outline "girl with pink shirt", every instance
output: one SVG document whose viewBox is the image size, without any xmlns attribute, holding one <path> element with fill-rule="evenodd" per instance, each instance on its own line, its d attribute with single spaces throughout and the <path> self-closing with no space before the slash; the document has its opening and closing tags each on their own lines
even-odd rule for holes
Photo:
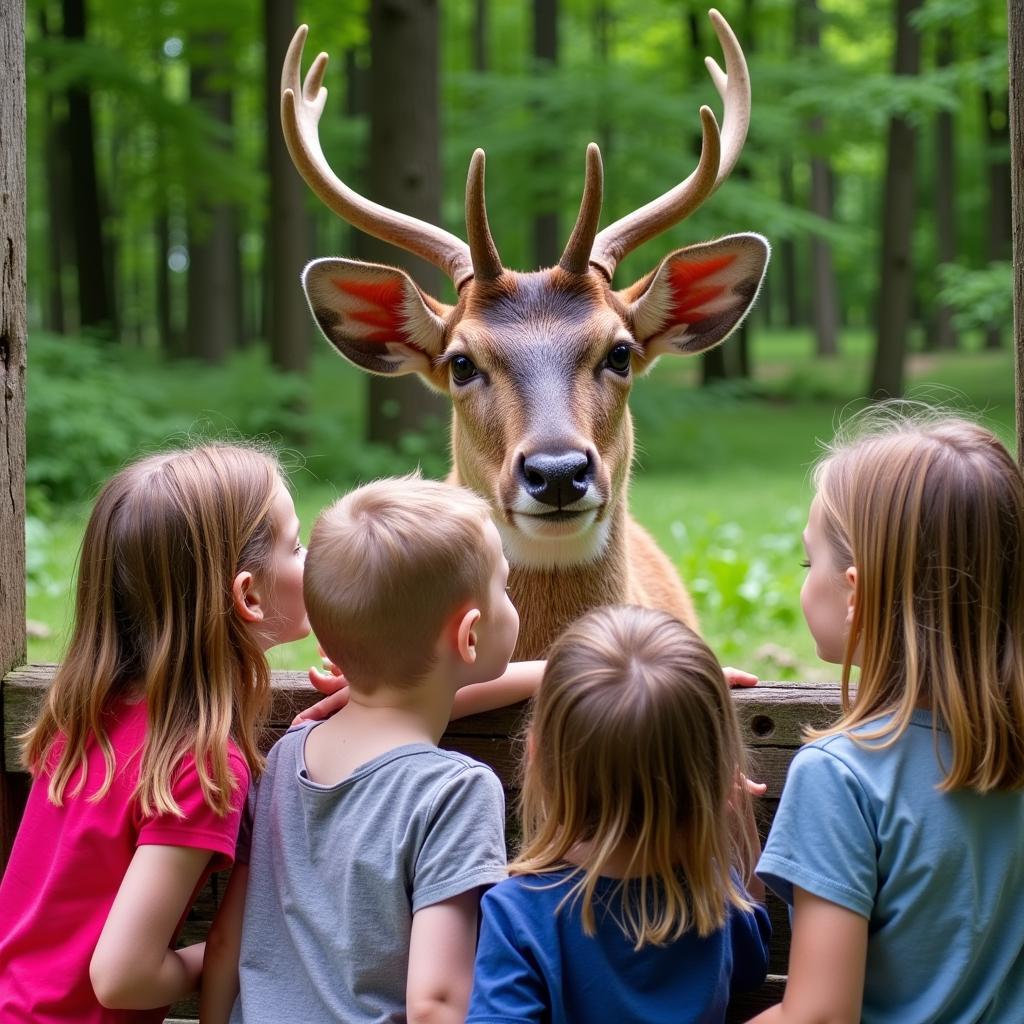
<svg viewBox="0 0 1024 1024">
<path fill-rule="evenodd" d="M 7 1024 L 34 1024 L 162 1021 L 169 1005 L 197 988 L 205 945 L 173 948 L 183 918 L 210 872 L 230 865 L 251 775 L 263 766 L 256 735 L 270 701 L 270 674 L 264 651 L 309 631 L 302 599 L 303 549 L 294 507 L 276 460 L 253 448 L 213 444 L 142 459 L 116 475 L 100 493 L 82 543 L 71 641 L 37 724 L 23 737 L 24 763 L 34 776 L 30 797 L 0 890 L 0 1019 Z"/>
</svg>

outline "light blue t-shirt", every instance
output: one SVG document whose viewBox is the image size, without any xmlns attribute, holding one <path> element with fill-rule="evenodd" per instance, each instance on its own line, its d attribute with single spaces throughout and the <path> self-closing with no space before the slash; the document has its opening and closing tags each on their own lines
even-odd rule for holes
<svg viewBox="0 0 1024 1024">
<path fill-rule="evenodd" d="M 756 873 L 791 906 L 794 886 L 867 917 L 869 932 L 862 1024 L 1019 1024 L 1024 1021 L 1024 792 L 941 792 L 937 789 L 951 760 L 951 741 L 944 729 L 933 730 L 930 712 L 916 710 L 906 731 L 890 748 L 872 750 L 839 735 L 803 746 L 791 763 L 781 802 Z"/>
</svg>

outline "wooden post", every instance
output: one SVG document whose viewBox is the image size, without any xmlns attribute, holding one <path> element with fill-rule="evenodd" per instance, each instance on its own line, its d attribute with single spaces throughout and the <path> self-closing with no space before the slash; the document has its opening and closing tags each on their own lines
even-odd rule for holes
<svg viewBox="0 0 1024 1024">
<path fill-rule="evenodd" d="M 26 122 L 24 30 L 24 0 L 6 0 L 0 6 L 0 679 L 26 659 L 25 609 L 25 382 L 26 360 Z M 0 777 L 0 868 L 5 864 L 24 802 L 25 779 L 4 770 Z M 0 722 L 3 718 L 2 692 L 0 688 Z"/>
<path fill-rule="evenodd" d="M 1021 63 L 1024 59 L 1024 0 L 1008 0 L 1009 82 L 1010 135 L 1014 288 L 1014 315 L 1016 423 L 1018 460 L 1024 465 L 1024 87 L 1021 76 Z"/>
</svg>

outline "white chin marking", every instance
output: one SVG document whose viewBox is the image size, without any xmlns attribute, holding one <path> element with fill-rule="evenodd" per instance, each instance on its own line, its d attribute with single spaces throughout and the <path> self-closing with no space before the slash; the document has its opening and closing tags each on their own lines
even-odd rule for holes
<svg viewBox="0 0 1024 1024">
<path fill-rule="evenodd" d="M 591 562 L 601 555 L 607 543 L 610 525 L 610 518 L 596 524 L 597 509 L 579 513 L 573 520 L 558 522 L 545 522 L 545 517 L 512 513 L 513 525 L 496 521 L 508 562 L 513 566 L 531 569 L 545 569 Z"/>
</svg>

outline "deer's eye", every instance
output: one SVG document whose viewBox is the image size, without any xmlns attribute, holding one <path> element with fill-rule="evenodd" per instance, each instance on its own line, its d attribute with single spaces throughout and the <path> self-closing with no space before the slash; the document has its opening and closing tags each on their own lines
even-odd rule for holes
<svg viewBox="0 0 1024 1024">
<path fill-rule="evenodd" d="M 452 360 L 450 365 L 452 377 L 457 384 L 465 384 L 480 374 L 473 362 L 467 356 L 461 355 L 457 355 Z"/>
<path fill-rule="evenodd" d="M 626 344 L 618 344 L 611 349 L 606 358 L 606 367 L 621 375 L 627 374 L 631 365 L 631 356 L 632 354 L 630 346 Z"/>
</svg>

